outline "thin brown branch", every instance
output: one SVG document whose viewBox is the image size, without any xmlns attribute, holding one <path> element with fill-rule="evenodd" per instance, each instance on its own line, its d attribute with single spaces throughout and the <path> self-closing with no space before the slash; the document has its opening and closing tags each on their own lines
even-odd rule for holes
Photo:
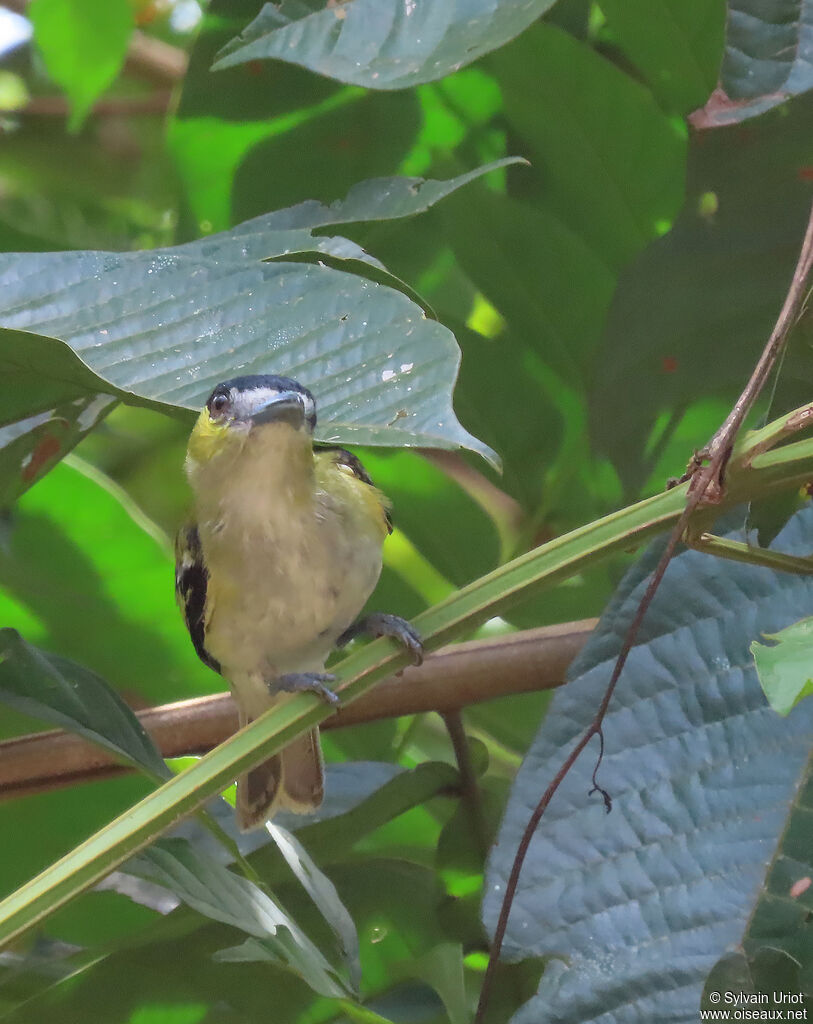
<svg viewBox="0 0 813 1024">
<path fill-rule="evenodd" d="M 150 114 L 165 115 L 169 109 L 172 97 L 170 90 L 160 90 L 144 96 L 111 98 L 97 101 L 92 108 L 92 114 L 99 116 L 110 116 L 114 115 L 127 116 Z M 22 116 L 68 117 L 71 105 L 63 95 L 32 97 L 24 107 L 16 113 Z"/>
<path fill-rule="evenodd" d="M 585 620 L 450 646 L 437 652 L 422 665 L 406 668 L 402 678 L 389 679 L 324 723 L 322 729 L 338 728 L 396 716 L 433 710 L 450 714 L 465 706 L 506 695 L 556 687 L 564 681 L 566 669 L 595 626 L 595 620 Z M 54 730 L 21 737 L 0 743 L 0 800 L 119 774 L 127 770 L 103 750 L 72 734 Z M 204 753 L 232 734 L 237 728 L 237 714 L 229 694 L 217 694 L 138 712 L 139 718 L 166 758 Z"/>
<path fill-rule="evenodd" d="M 802 311 L 813 260 L 813 206 L 811 209 L 801 251 L 787 295 L 773 330 L 748 382 L 723 423 L 703 451 L 694 458 L 687 473 L 691 481 L 684 510 L 670 535 L 665 548 L 629 626 L 601 703 L 590 725 L 569 755 L 540 799 L 527 824 L 515 854 L 493 939 L 474 1024 L 483 1023 L 510 913 L 524 861 L 535 831 L 557 789 L 591 739 L 598 736 L 599 751 L 593 774 L 593 792 L 600 792 L 607 810 L 611 810 L 611 797 L 598 785 L 597 776 L 604 750 L 603 723 L 617 684 L 642 623 L 671 560 L 686 531 L 693 513 L 702 505 L 717 505 L 722 500 L 726 469 L 737 434 L 781 354 L 789 333 Z"/>
<path fill-rule="evenodd" d="M 453 747 L 461 780 L 461 797 L 468 811 L 473 838 L 480 855 L 484 860 L 487 855 L 489 843 L 483 809 L 479 783 L 472 762 L 469 741 L 465 732 L 461 710 L 444 712 L 443 719 Z"/>
<path fill-rule="evenodd" d="M 138 77 L 160 86 L 173 86 L 184 79 L 188 65 L 188 55 L 184 50 L 136 30 L 132 34 L 124 67 L 125 72 L 134 77 Z"/>
<path fill-rule="evenodd" d="M 498 487 L 483 474 L 468 463 L 459 453 L 440 449 L 419 449 L 421 455 L 453 480 L 478 504 L 484 509 L 497 525 L 506 554 L 511 553 L 527 521 L 527 517 L 519 502 Z"/>
</svg>

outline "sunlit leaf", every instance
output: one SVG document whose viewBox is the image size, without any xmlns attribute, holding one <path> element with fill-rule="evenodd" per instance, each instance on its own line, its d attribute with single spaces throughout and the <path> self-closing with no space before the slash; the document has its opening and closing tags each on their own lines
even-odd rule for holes
<svg viewBox="0 0 813 1024">
<path fill-rule="evenodd" d="M 128 0 L 106 0 L 102 4 L 96 0 L 33 0 L 28 12 L 34 27 L 34 38 L 52 77 L 67 93 L 73 107 L 68 127 L 75 130 L 80 126 L 93 103 L 117 75 L 122 65 L 133 26 L 133 10 Z"/>
<path fill-rule="evenodd" d="M 771 705 L 778 713 L 786 715 L 805 697 L 813 694 L 813 618 L 806 618 L 776 633 L 765 633 L 763 638 L 774 643 L 765 644 L 754 641 L 750 646 L 761 685 Z"/>
</svg>

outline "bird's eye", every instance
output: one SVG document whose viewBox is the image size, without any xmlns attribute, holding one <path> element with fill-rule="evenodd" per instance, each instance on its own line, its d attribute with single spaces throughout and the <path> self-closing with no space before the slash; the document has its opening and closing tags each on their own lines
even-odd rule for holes
<svg viewBox="0 0 813 1024">
<path fill-rule="evenodd" d="M 229 404 L 229 399 L 227 395 L 223 394 L 219 394 L 212 399 L 211 406 L 212 412 L 218 414 L 223 412 Z"/>
</svg>

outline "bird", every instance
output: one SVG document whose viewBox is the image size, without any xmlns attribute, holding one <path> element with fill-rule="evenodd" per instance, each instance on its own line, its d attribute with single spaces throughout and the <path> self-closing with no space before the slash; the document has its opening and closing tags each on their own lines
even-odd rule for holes
<svg viewBox="0 0 813 1024">
<path fill-rule="evenodd" d="M 175 590 L 194 647 L 202 662 L 228 680 L 238 708 L 240 727 L 252 722 L 289 692 L 312 691 L 334 706 L 340 702 L 328 685 L 336 678 L 324 670 L 330 652 L 361 634 L 388 635 L 402 643 L 419 665 L 424 655 L 420 635 L 399 616 L 375 613 L 356 619 L 376 586 L 382 567 L 382 546 L 392 527 L 389 500 L 376 488 L 357 456 L 339 446 L 315 443 L 316 405 L 312 392 L 292 378 L 269 374 L 235 376 L 216 385 L 201 411 L 189 438 L 185 468 L 194 499 L 191 517 L 177 532 Z M 305 814 L 319 807 L 324 794 L 324 771 L 318 729 L 312 729 L 237 780 L 236 816 L 242 832 L 263 826 L 279 809 Z"/>
</svg>

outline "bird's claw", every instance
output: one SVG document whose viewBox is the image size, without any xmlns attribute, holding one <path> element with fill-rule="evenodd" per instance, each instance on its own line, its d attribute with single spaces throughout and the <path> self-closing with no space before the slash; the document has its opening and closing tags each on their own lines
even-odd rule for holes
<svg viewBox="0 0 813 1024">
<path fill-rule="evenodd" d="M 366 633 L 374 637 L 387 636 L 397 640 L 411 654 L 414 664 L 419 665 L 423 663 L 424 649 L 420 635 L 409 622 L 398 616 L 385 613 L 371 613 L 353 624 L 338 637 L 337 646 L 342 647 L 352 639 L 362 633 Z"/>
<path fill-rule="evenodd" d="M 271 693 L 286 692 L 296 693 L 307 692 L 316 694 L 329 704 L 333 706 L 339 706 L 341 701 L 337 694 L 330 689 L 326 684 L 334 682 L 336 677 L 329 673 L 316 673 L 304 672 L 285 674 L 269 682 L 268 687 Z"/>
</svg>

